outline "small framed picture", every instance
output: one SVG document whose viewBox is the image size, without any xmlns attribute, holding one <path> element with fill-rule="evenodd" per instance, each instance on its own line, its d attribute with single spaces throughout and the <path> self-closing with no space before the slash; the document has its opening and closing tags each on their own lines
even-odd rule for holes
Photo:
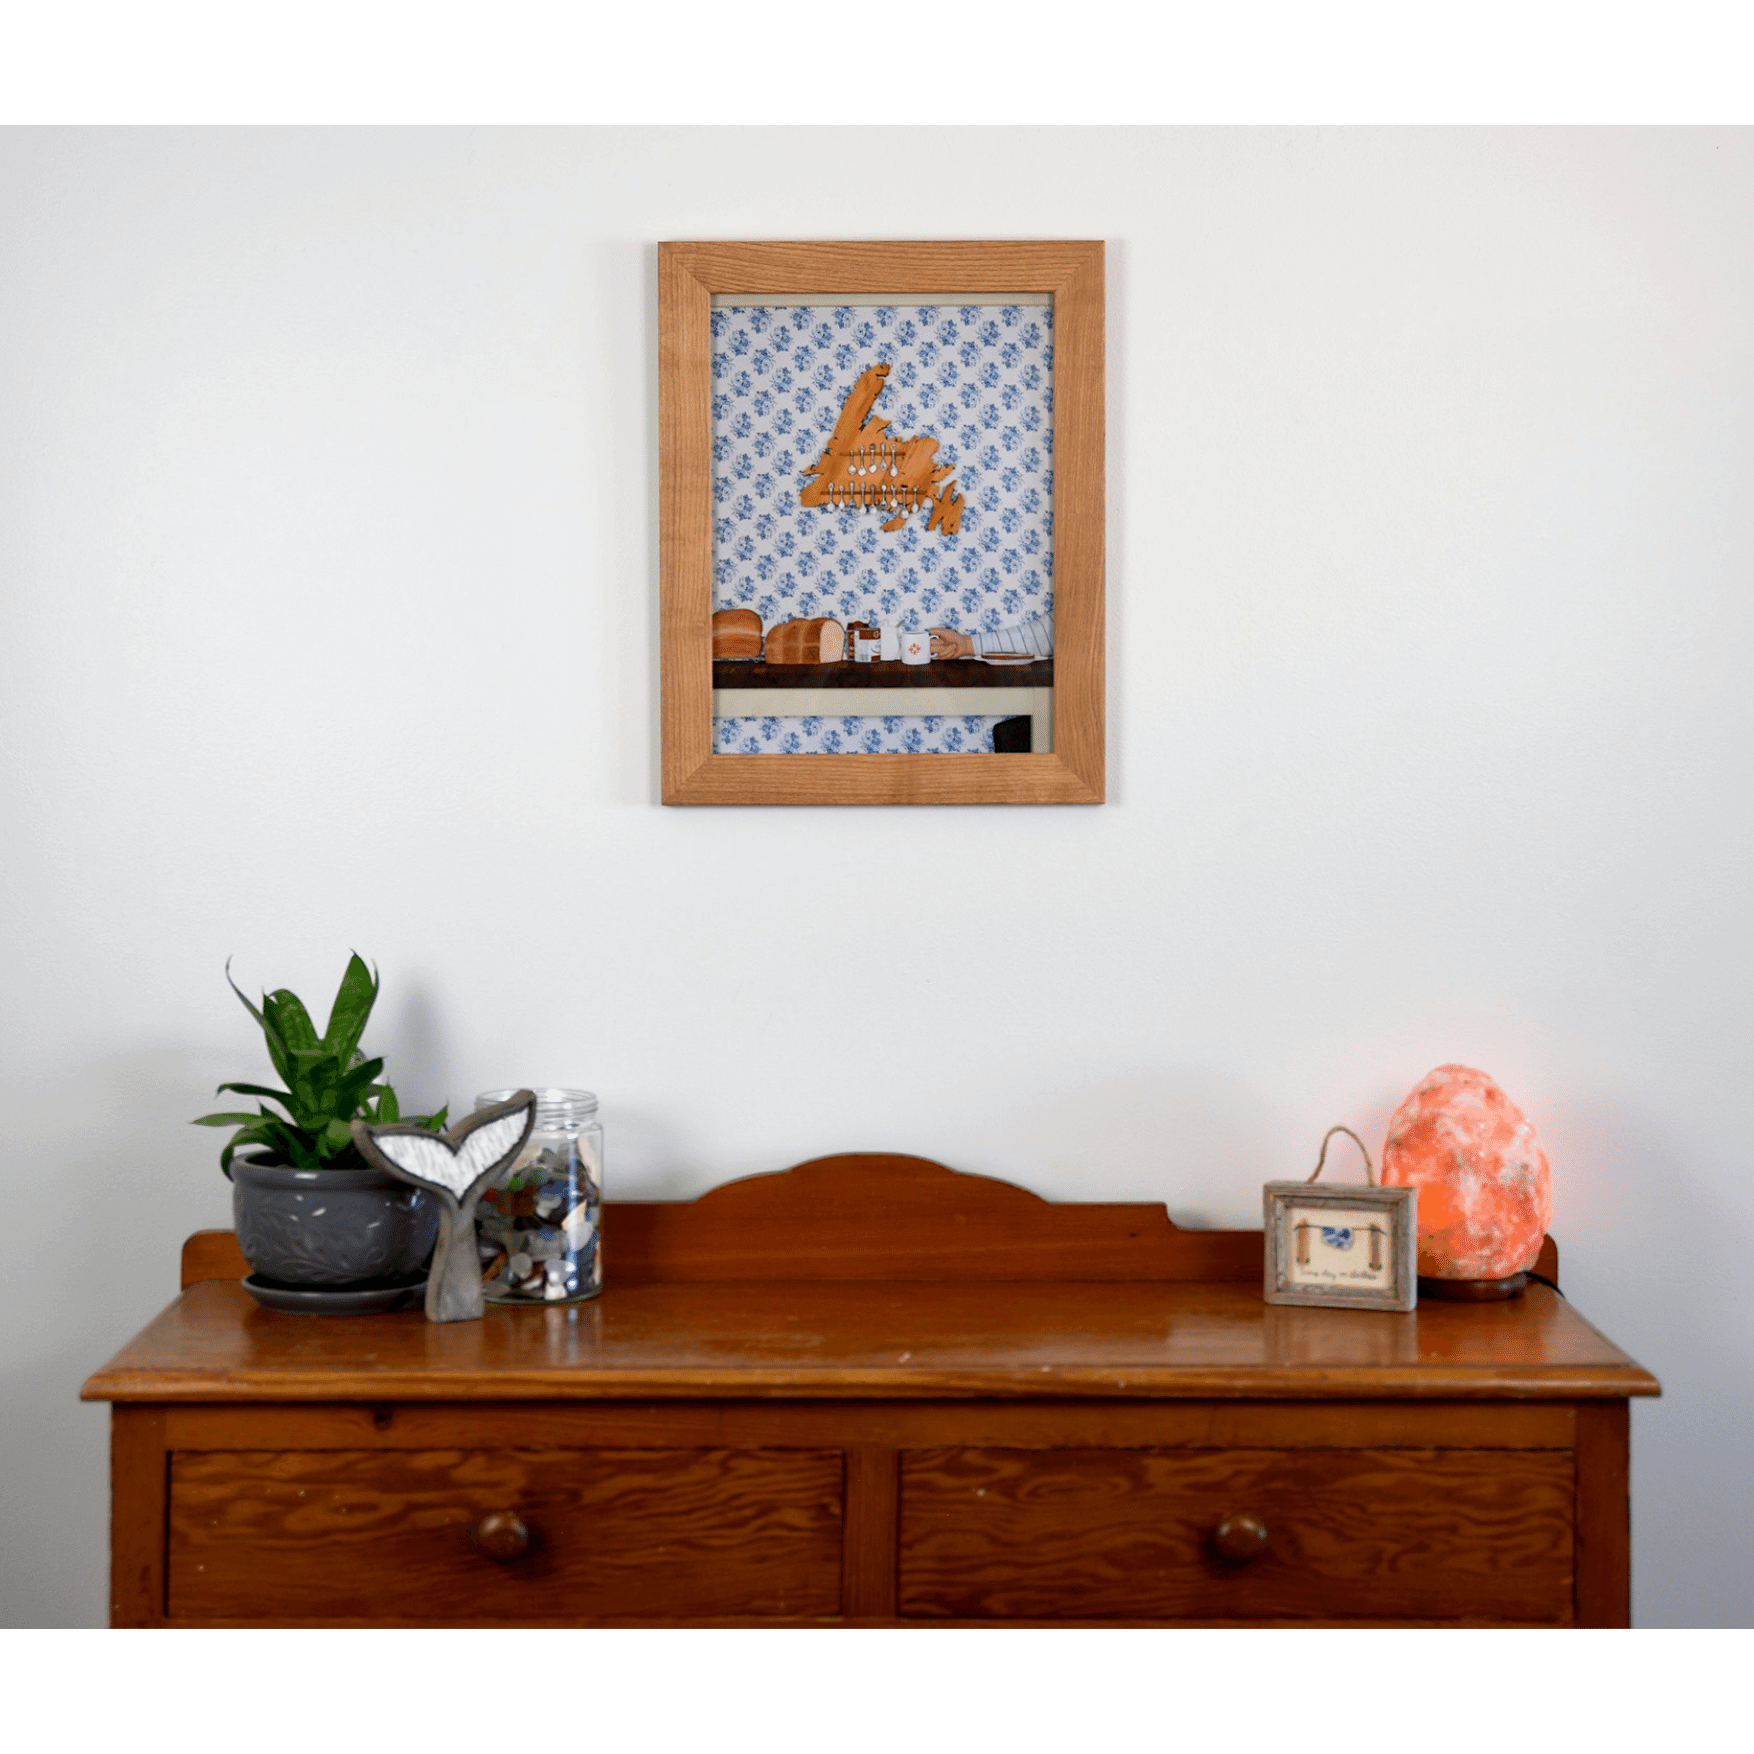
<svg viewBox="0 0 1754 1754">
<path fill-rule="evenodd" d="M 1318 1187 L 1302 1181 L 1264 1184 L 1264 1297 L 1268 1303 L 1410 1312 L 1416 1307 L 1416 1187 L 1348 1186 Z"/>
</svg>

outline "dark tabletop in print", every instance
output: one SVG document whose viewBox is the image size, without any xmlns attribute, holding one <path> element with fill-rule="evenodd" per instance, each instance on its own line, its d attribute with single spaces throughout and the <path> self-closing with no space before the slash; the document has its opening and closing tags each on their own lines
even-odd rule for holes
<svg viewBox="0 0 1754 1754">
<path fill-rule="evenodd" d="M 1052 687 L 1054 666 L 1051 658 L 1024 665 L 992 665 L 973 660 L 940 661 L 925 665 L 885 662 L 814 665 L 774 665 L 745 661 L 720 661 L 713 664 L 714 689 L 825 689 L 854 691 L 908 688 L 947 688 Z"/>
</svg>

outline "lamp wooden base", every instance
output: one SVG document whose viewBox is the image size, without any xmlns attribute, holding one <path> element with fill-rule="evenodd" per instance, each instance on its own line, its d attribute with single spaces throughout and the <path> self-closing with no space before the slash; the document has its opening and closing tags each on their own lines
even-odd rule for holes
<svg viewBox="0 0 1754 1754">
<path fill-rule="evenodd" d="M 1528 1282 L 1526 1273 L 1519 1273 L 1501 1279 L 1489 1280 L 1454 1280 L 1420 1276 L 1418 1280 L 1418 1294 L 1421 1300 L 1428 1299 L 1468 1302 L 1495 1302 L 1514 1297 L 1522 1293 Z"/>
</svg>

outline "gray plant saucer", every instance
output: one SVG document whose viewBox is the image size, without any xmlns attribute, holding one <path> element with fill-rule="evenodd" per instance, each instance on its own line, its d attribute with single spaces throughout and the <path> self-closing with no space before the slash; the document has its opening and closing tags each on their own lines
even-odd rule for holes
<svg viewBox="0 0 1754 1754">
<path fill-rule="evenodd" d="M 241 1280 L 242 1286 L 259 1304 L 280 1312 L 336 1316 L 348 1316 L 388 1312 L 406 1307 L 424 1295 L 428 1274 L 421 1272 L 360 1284 L 336 1286 L 290 1285 L 252 1272 Z"/>
</svg>

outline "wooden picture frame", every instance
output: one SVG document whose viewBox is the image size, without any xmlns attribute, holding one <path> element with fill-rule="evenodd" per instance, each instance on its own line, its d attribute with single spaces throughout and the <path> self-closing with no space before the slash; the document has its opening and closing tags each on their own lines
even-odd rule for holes
<svg viewBox="0 0 1754 1754">
<path fill-rule="evenodd" d="M 1403 1186 L 1314 1185 L 1303 1180 L 1265 1183 L 1263 1207 L 1265 1253 L 1263 1295 L 1269 1304 L 1385 1310 L 1404 1313 L 1416 1308 L 1417 1188 Z"/>
<path fill-rule="evenodd" d="M 854 804 L 1101 803 L 1104 796 L 1104 246 L 1100 241 L 922 242 L 667 242 L 659 245 L 659 350 L 662 801 L 667 804 Z M 1052 750 L 1044 753 L 715 753 L 713 737 L 713 515 L 712 314 L 714 299 L 810 303 L 995 303 L 1023 294 L 1053 305 L 1053 567 Z"/>
</svg>

